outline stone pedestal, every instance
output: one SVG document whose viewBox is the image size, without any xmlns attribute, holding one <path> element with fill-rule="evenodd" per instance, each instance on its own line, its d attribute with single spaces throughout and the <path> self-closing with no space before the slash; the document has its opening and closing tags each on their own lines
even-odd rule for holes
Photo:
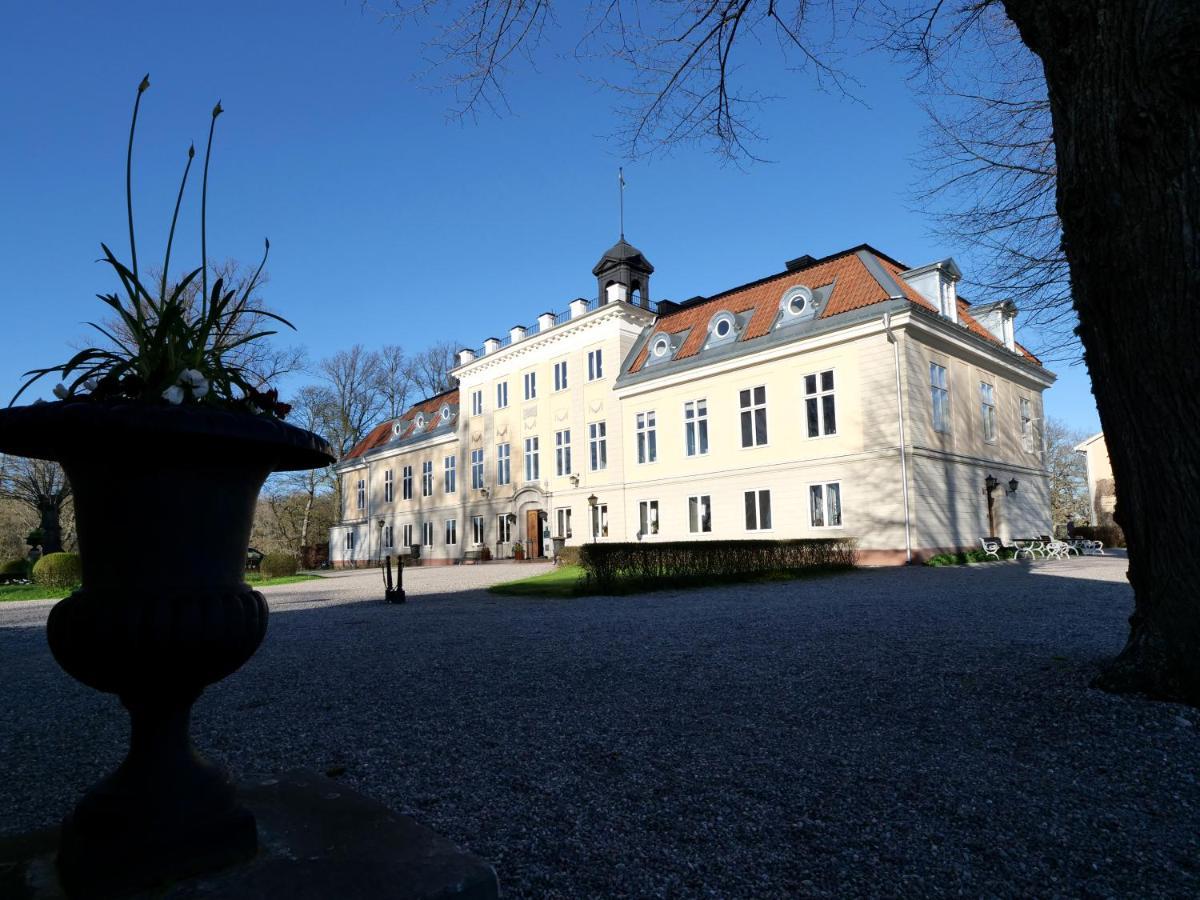
<svg viewBox="0 0 1200 900">
<path fill-rule="evenodd" d="M 238 801 L 253 814 L 258 826 L 258 854 L 252 859 L 225 869 L 164 885 L 142 896 L 165 900 L 236 897 L 245 900 L 307 900 L 387 898 L 398 900 L 493 900 L 500 895 L 495 871 L 485 861 L 460 849 L 427 828 L 338 783 L 311 772 L 297 770 L 286 774 L 253 780 L 238 787 Z M 49 831 L 0 840 L 0 896 L 22 900 L 57 900 L 71 896 L 64 892 L 54 863 L 59 834 Z M 100 897 L 84 892 L 73 897 Z"/>
</svg>

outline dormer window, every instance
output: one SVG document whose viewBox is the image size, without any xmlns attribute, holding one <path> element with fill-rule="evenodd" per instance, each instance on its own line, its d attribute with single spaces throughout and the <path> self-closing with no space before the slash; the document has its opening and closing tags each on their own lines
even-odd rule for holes
<svg viewBox="0 0 1200 900">
<path fill-rule="evenodd" d="M 397 421 L 392 425 L 392 430 L 393 436 L 398 437 L 401 435 L 404 429 L 404 425 L 402 421 Z"/>
<path fill-rule="evenodd" d="M 451 414 L 449 406 L 443 406 L 440 411 L 439 417 L 443 423 L 449 422 Z"/>
<path fill-rule="evenodd" d="M 740 327 L 736 316 L 728 310 L 720 310 L 710 320 L 708 326 L 708 337 L 705 344 L 705 349 L 711 347 L 734 342 L 737 338 Z"/>
<path fill-rule="evenodd" d="M 659 336 L 654 342 L 652 346 L 652 353 L 654 357 L 659 358 L 665 357 L 668 353 L 670 349 L 670 344 L 669 339 L 665 336 Z"/>
<path fill-rule="evenodd" d="M 821 301 L 809 287 L 801 285 L 797 285 L 788 289 L 781 299 L 780 305 L 781 315 L 780 324 L 814 319 L 820 311 Z"/>
<path fill-rule="evenodd" d="M 415 418 L 415 424 L 417 429 L 423 429 L 425 426 L 425 418 L 423 414 L 418 414 Z"/>
</svg>

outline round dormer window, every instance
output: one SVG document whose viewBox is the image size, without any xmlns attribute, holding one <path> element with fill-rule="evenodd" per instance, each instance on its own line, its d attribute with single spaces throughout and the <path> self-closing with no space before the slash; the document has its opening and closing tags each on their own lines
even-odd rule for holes
<svg viewBox="0 0 1200 900">
<path fill-rule="evenodd" d="M 397 420 L 392 427 L 392 431 L 394 436 L 398 436 L 402 433 L 403 429 L 403 423 Z"/>
<path fill-rule="evenodd" d="M 449 406 L 444 406 L 440 412 L 440 417 L 443 422 L 448 422 L 451 414 Z"/>
<path fill-rule="evenodd" d="M 810 318 L 815 316 L 818 310 L 819 302 L 814 296 L 812 290 L 805 286 L 799 285 L 789 288 L 782 300 L 781 305 L 786 317 L 797 317 Z"/>
<path fill-rule="evenodd" d="M 669 342 L 668 338 L 664 336 L 660 336 L 652 346 L 652 353 L 657 358 L 661 358 L 665 356 L 669 349 Z"/>
<path fill-rule="evenodd" d="M 717 340 L 724 340 L 730 338 L 736 330 L 736 321 L 733 315 L 727 311 L 723 311 L 714 316 L 709 325 L 709 329 L 713 338 Z"/>
<path fill-rule="evenodd" d="M 425 424 L 425 419 L 423 414 L 418 414 L 415 419 L 415 424 L 418 429 L 424 428 Z"/>
<path fill-rule="evenodd" d="M 731 331 L 732 325 L 728 319 L 722 319 L 718 321 L 714 332 L 720 337 L 725 337 Z"/>
</svg>

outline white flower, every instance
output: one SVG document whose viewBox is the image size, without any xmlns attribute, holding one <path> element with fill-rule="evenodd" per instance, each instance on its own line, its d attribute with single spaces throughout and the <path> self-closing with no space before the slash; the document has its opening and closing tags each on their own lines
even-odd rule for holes
<svg viewBox="0 0 1200 900">
<path fill-rule="evenodd" d="M 179 385 L 172 385 L 165 390 L 162 394 L 163 399 L 174 405 L 180 404 L 184 398 L 184 391 Z"/>
<path fill-rule="evenodd" d="M 66 399 L 71 395 L 65 384 L 59 382 L 53 390 L 53 394 L 60 399 Z"/>
<path fill-rule="evenodd" d="M 176 383 L 191 387 L 197 387 L 201 385 L 207 386 L 207 381 L 200 371 L 193 369 L 186 369 L 181 371 Z"/>
<path fill-rule="evenodd" d="M 192 386 L 192 394 L 194 398 L 199 399 L 203 398 L 209 392 L 209 385 L 207 380 L 203 380 L 201 384 Z"/>
<path fill-rule="evenodd" d="M 94 392 L 98 388 L 99 382 L 98 378 L 93 377 L 85 381 L 84 385 L 86 389 L 90 392 Z"/>
</svg>

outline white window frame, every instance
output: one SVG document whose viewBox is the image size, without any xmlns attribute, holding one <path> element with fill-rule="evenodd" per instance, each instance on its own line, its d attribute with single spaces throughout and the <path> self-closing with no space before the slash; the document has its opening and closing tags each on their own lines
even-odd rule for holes
<svg viewBox="0 0 1200 900">
<path fill-rule="evenodd" d="M 411 500 L 413 496 L 413 466 L 407 465 L 402 468 L 402 498 L 405 500 Z"/>
<path fill-rule="evenodd" d="M 706 397 L 684 402 L 685 446 L 685 456 L 690 457 L 707 455 L 709 451 L 708 418 L 707 403 Z"/>
<path fill-rule="evenodd" d="M 948 368 L 935 361 L 930 361 L 929 370 L 932 427 L 935 432 L 945 434 L 950 433 L 950 401 Z"/>
<path fill-rule="evenodd" d="M 456 456 L 452 455 L 444 458 L 444 492 L 448 494 L 456 492 L 457 471 L 456 460 Z"/>
<path fill-rule="evenodd" d="M 484 448 L 471 449 L 471 485 L 473 490 L 480 490 L 485 486 L 484 475 Z"/>
<path fill-rule="evenodd" d="M 525 439 L 524 444 L 524 457 L 523 461 L 525 478 L 526 483 L 540 480 L 540 442 L 538 436 L 532 436 Z"/>
<path fill-rule="evenodd" d="M 645 499 L 638 501 L 638 536 L 644 538 L 660 534 L 661 530 L 661 507 L 659 499 Z"/>
<path fill-rule="evenodd" d="M 486 543 L 485 526 L 485 517 L 482 515 L 473 515 L 471 519 L 472 531 L 472 544 L 475 546 L 481 546 Z"/>
<path fill-rule="evenodd" d="M 1019 400 L 1019 414 L 1022 444 L 1024 449 L 1028 452 L 1035 452 L 1034 437 L 1034 424 L 1032 402 L 1030 398 L 1022 396 Z"/>
<path fill-rule="evenodd" d="M 352 552 L 356 549 L 356 532 L 353 530 L 347 530 L 345 533 L 344 546 L 344 550 Z"/>
<path fill-rule="evenodd" d="M 804 429 L 807 439 L 814 440 L 836 436 L 839 418 L 836 391 L 838 381 L 836 369 L 832 367 L 815 372 L 806 373 L 802 376 L 801 383 L 804 399 Z M 818 434 L 811 434 L 808 412 L 810 402 L 816 402 Z M 832 430 L 828 428 L 825 398 L 832 398 L 834 426 Z M 827 373 L 830 377 L 833 386 L 827 389 L 824 386 L 824 377 Z M 815 390 L 810 393 L 808 387 L 808 378 L 814 378 Z"/>
<path fill-rule="evenodd" d="M 844 497 L 840 480 L 810 483 L 806 485 L 805 497 L 808 508 L 809 528 L 824 530 L 845 528 Z M 814 519 L 814 489 L 819 489 L 821 498 L 821 511 L 822 521 L 819 525 Z M 838 521 L 835 525 L 831 522 L 833 507 L 831 488 L 836 489 Z"/>
<path fill-rule="evenodd" d="M 483 395 L 482 388 L 471 392 L 471 416 L 478 416 L 483 414 Z"/>
<path fill-rule="evenodd" d="M 524 398 L 526 401 L 536 399 L 537 395 L 536 371 L 523 372 Z"/>
<path fill-rule="evenodd" d="M 507 485 L 511 483 L 511 443 L 507 442 L 497 443 L 497 485 Z"/>
<path fill-rule="evenodd" d="M 431 497 L 433 494 L 433 465 L 432 460 L 427 460 L 422 462 L 422 497 Z"/>
<path fill-rule="evenodd" d="M 556 537 L 567 539 L 572 538 L 571 515 L 572 511 L 571 507 L 559 507 L 554 510 L 555 515 Z"/>
<path fill-rule="evenodd" d="M 384 525 L 382 537 L 382 547 L 388 549 L 394 549 L 394 532 L 392 524 Z"/>
<path fill-rule="evenodd" d="M 434 525 L 432 520 L 422 521 L 422 542 L 421 546 L 431 548 L 434 546 Z"/>
<path fill-rule="evenodd" d="M 571 434 L 570 429 L 563 429 L 555 432 L 555 453 L 556 473 L 557 477 L 566 477 L 572 475 L 571 442 Z"/>
<path fill-rule="evenodd" d="M 456 518 L 449 518 L 444 521 L 444 527 L 445 545 L 448 547 L 458 545 L 457 528 L 457 522 Z"/>
<path fill-rule="evenodd" d="M 607 469 L 607 438 L 606 419 L 589 423 L 589 463 L 591 471 L 599 471 Z"/>
<path fill-rule="evenodd" d="M 394 498 L 394 471 L 390 468 L 385 471 L 384 478 L 384 502 L 389 503 L 393 502 Z"/>
<path fill-rule="evenodd" d="M 588 380 L 589 382 L 603 379 L 603 362 L 602 347 L 588 351 L 587 355 L 588 365 Z"/>
<path fill-rule="evenodd" d="M 357 481 L 356 490 L 356 510 L 365 510 L 366 502 L 366 480 L 361 478 Z"/>
<path fill-rule="evenodd" d="M 568 381 L 567 360 L 561 360 L 553 364 L 554 388 L 554 392 L 559 392 L 567 389 L 569 385 Z"/>
<path fill-rule="evenodd" d="M 507 381 L 502 381 L 497 383 L 497 403 L 496 408 L 499 409 L 507 408 L 508 404 L 508 385 Z"/>
<path fill-rule="evenodd" d="M 403 547 L 411 549 L 413 542 L 413 526 L 411 523 L 407 523 L 402 526 L 402 533 Z"/>
<path fill-rule="evenodd" d="M 686 509 L 688 534 L 706 534 L 712 532 L 712 516 L 711 495 L 692 495 L 687 498 L 687 505 Z M 695 524 L 692 515 L 694 508 L 696 512 Z"/>
<path fill-rule="evenodd" d="M 993 444 L 997 442 L 996 402 L 995 397 L 995 384 L 980 380 L 980 404 L 982 435 L 985 443 Z"/>
<path fill-rule="evenodd" d="M 738 395 L 739 417 L 739 442 L 742 449 L 752 449 L 768 446 L 769 432 L 767 389 L 765 384 L 759 384 L 746 388 L 741 388 Z M 743 425 L 747 420 L 750 424 L 750 444 L 745 443 L 746 435 Z M 758 419 L 756 412 L 762 410 L 762 429 L 763 433 L 760 437 Z M 755 400 L 755 392 L 762 389 L 762 401 Z M 747 394 L 749 399 L 743 405 L 742 394 Z"/>
<path fill-rule="evenodd" d="M 599 503 L 593 507 L 589 506 L 589 515 L 591 535 L 593 540 L 597 540 L 603 538 L 607 538 L 609 534 L 608 508 L 606 503 Z"/>
<path fill-rule="evenodd" d="M 742 502 L 742 514 L 746 532 L 756 533 L 773 531 L 774 515 L 774 506 L 771 489 L 765 488 L 757 488 L 752 490 L 743 491 Z M 746 495 L 754 494 L 754 527 L 745 521 L 745 505 Z M 766 526 L 762 526 L 763 498 L 764 493 L 767 498 L 767 510 L 770 521 Z"/>
<path fill-rule="evenodd" d="M 512 539 L 512 528 L 513 522 L 509 520 L 508 514 L 502 513 L 497 516 L 497 527 L 498 543 L 511 543 Z"/>
<path fill-rule="evenodd" d="M 657 422 L 655 409 L 635 413 L 636 455 L 637 463 L 643 465 L 654 464 L 657 460 L 657 441 L 656 436 Z"/>
</svg>

